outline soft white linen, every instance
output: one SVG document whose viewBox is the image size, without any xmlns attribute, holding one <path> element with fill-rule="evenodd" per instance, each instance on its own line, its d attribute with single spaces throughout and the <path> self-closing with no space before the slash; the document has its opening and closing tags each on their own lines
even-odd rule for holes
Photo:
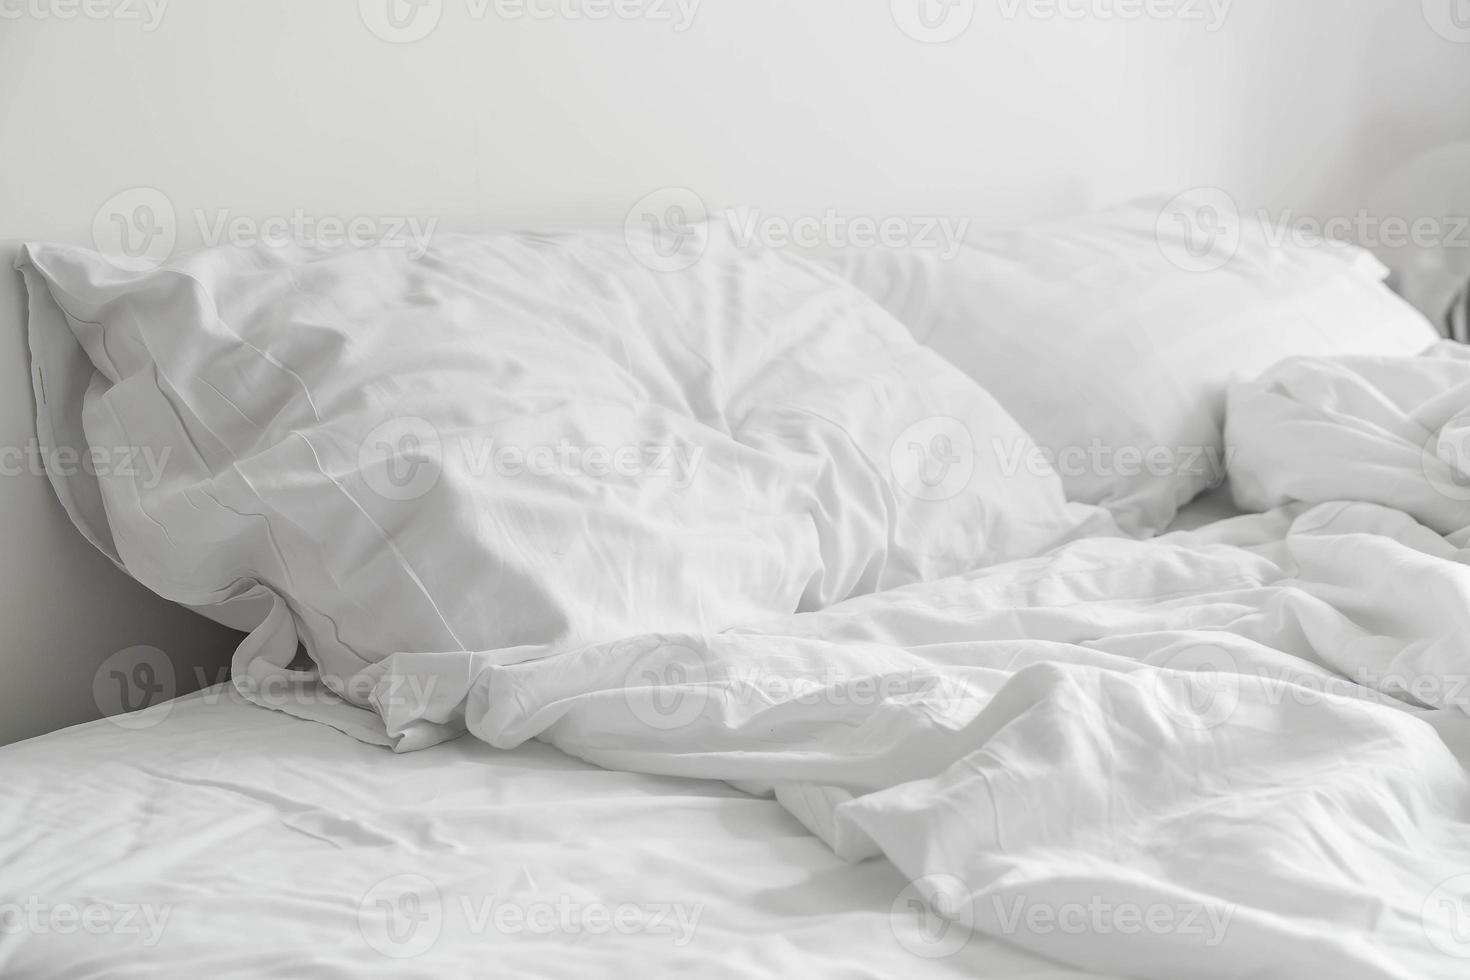
<svg viewBox="0 0 1470 980">
<path fill-rule="evenodd" d="M 1289 236 L 1278 242 L 1266 229 L 1232 211 L 1228 199 L 1201 194 L 1172 201 L 1145 200 L 1094 214 L 1028 226 L 1011 234 L 975 239 L 953 256 L 930 249 L 848 251 L 822 259 L 893 312 L 921 342 L 940 352 L 995 395 L 1048 453 L 1073 499 L 1108 506 L 1127 530 L 1154 534 L 1168 526 L 1180 506 L 1226 476 L 1222 427 L 1226 389 L 1294 355 L 1417 355 L 1439 338 L 1426 319 L 1382 284 L 1387 269 L 1367 252 L 1340 244 L 1307 247 Z"/>
<path fill-rule="evenodd" d="M 1461 548 L 1470 547 L 1470 346 L 1445 341 L 1423 358 L 1411 360 L 1388 358 L 1294 359 L 1281 364 L 1252 383 L 1231 391 L 1227 437 L 1238 467 L 1233 489 L 1239 505 L 1259 511 L 1296 501 L 1348 499 L 1370 501 L 1399 509 L 1444 535 Z"/>
<path fill-rule="evenodd" d="M 750 599 L 717 594 L 728 616 L 701 611 L 696 625 L 637 635 L 633 612 L 554 635 L 551 642 L 509 648 L 501 618 L 535 614 L 512 600 L 557 595 L 567 580 L 587 593 L 554 607 L 588 612 L 632 584 L 582 577 L 584 562 L 541 569 L 547 589 L 510 592 L 450 581 L 440 595 L 491 637 L 483 650 L 377 640 L 390 656 L 343 661 L 311 650 L 375 715 L 342 705 L 329 721 L 366 738 L 391 741 L 401 751 L 433 744 L 467 728 L 480 740 L 506 750 L 540 739 L 601 767 L 714 780 L 772 797 L 843 857 L 887 855 L 917 892 L 958 924 L 1080 968 L 1160 980 L 1326 975 L 1353 980 L 1460 977 L 1470 956 L 1470 507 L 1456 493 L 1470 478 L 1455 450 L 1464 432 L 1466 358 L 1451 349 L 1420 359 L 1290 364 L 1234 398 L 1232 477 L 1246 502 L 1299 502 L 1150 542 L 1095 536 L 1037 556 L 867 595 L 831 607 L 712 633 L 705 620 L 728 624 Z M 732 491 L 728 475 L 764 474 L 793 494 L 792 486 L 828 486 L 797 462 L 842 455 L 857 445 L 853 461 L 877 471 L 852 482 L 833 463 L 833 497 L 794 512 L 817 554 L 826 541 L 862 542 L 871 589 L 903 579 L 886 573 L 892 553 L 909 554 L 908 575 L 935 574 L 947 561 L 971 564 L 1044 550 L 1048 540 L 1082 533 L 1091 513 L 1042 497 L 1039 511 L 1014 496 L 1005 465 L 977 463 L 978 477 L 940 511 L 862 510 L 866 486 L 873 500 L 903 489 L 901 452 L 884 457 L 872 440 L 952 458 L 904 429 L 913 416 L 896 405 L 934 411 L 934 398 L 956 398 L 962 427 L 1012 424 L 957 374 L 944 369 L 922 390 L 892 364 L 934 365 L 800 262 L 715 252 L 715 264 L 695 266 L 724 284 L 741 283 L 738 321 L 767 300 L 779 311 L 840 306 L 792 327 L 797 337 L 849 335 L 855 309 L 880 342 L 857 361 L 817 342 L 822 363 L 785 379 L 775 364 L 804 363 L 799 342 L 769 360 L 729 352 L 767 396 L 741 418 L 777 411 L 762 430 L 771 468 L 726 470 L 700 501 L 734 508 L 746 529 L 765 509 Z M 139 498 L 165 535 L 137 521 L 110 523 L 119 553 L 209 554 L 215 574 L 242 551 L 187 538 L 219 515 L 188 509 L 224 499 L 275 531 L 271 518 L 322 514 L 303 500 L 321 488 L 303 472 L 351 481 L 331 466 L 293 470 L 290 446 L 342 447 L 327 424 L 314 442 L 280 418 L 261 428 L 261 453 L 219 455 L 208 479 Z M 170 322 L 140 313 L 197 300 L 171 277 L 139 285 L 148 302 L 114 281 L 70 312 L 72 329 L 99 366 L 133 358 L 139 370 L 92 382 L 85 434 L 123 416 L 162 422 L 182 386 L 204 405 L 259 355 L 227 367 L 191 361 L 192 373 L 156 369 L 170 346 L 135 347 Z M 310 416 L 349 420 L 356 437 L 370 427 L 356 408 L 390 362 L 363 354 L 390 342 L 390 314 L 373 344 L 350 343 L 320 361 Z M 293 602 L 315 565 L 286 562 L 271 594 L 288 597 L 242 649 L 237 685 L 262 703 L 284 708 L 314 701 L 306 691 L 267 690 L 255 666 L 285 662 L 260 637 L 292 636 Z M 439 582 L 464 568 L 431 493 L 406 510 L 349 496 L 378 515 L 401 515 L 392 543 L 421 548 L 420 572 Z M 456 389 L 446 356 L 457 344 L 475 349 L 472 317 L 440 348 L 422 335 L 460 308 L 446 291 L 397 358 L 428 357 L 428 377 L 462 393 L 461 412 L 491 411 L 514 392 Z M 358 557 L 343 585 L 373 585 L 380 555 L 328 520 L 263 540 L 290 545 L 290 532 Z M 320 344 L 320 290 L 295 285 L 312 267 L 265 278 L 306 306 L 292 331 L 272 338 L 273 353 Z M 811 417 L 829 420 L 839 404 L 860 420 L 900 413 L 897 424 L 848 444 Z M 728 588 L 776 559 L 735 567 L 679 566 Z M 822 605 L 827 566 L 808 567 L 791 605 Z M 727 323 L 700 318 L 710 295 L 725 295 L 705 281 L 669 323 Z M 636 579 L 644 561 L 669 560 L 654 534 L 621 570 Z M 846 515 L 884 513 L 884 522 L 856 520 L 868 534 L 823 534 Z M 440 405 L 445 390 L 397 391 L 394 405 Z M 815 379 L 867 371 L 892 380 L 825 388 Z M 258 377 L 232 391 L 291 409 Z M 944 537 L 968 516 L 987 532 L 956 547 Z M 267 334 L 282 303 L 243 301 Z M 282 510 L 215 496 L 246 484 Z M 382 601 L 370 613 L 391 624 L 395 589 L 354 594 Z M 110 519 L 133 484 L 101 483 Z M 548 261 L 543 239 L 514 240 L 517 256 Z M 677 354 L 680 334 L 620 320 L 618 332 L 653 330 Z M 528 511 L 490 507 L 496 535 Z M 440 462 L 440 483 L 472 488 L 468 475 Z M 644 282 L 675 306 L 683 294 L 670 280 Z M 575 260 L 584 269 L 597 256 L 619 264 L 588 239 Z M 385 278 L 390 296 L 426 299 L 424 292 Z M 624 638 L 574 647 L 576 638 L 601 629 Z M 411 782 L 376 783 L 379 801 Z M 197 326 L 197 309 L 180 316 L 173 329 Z M 1325 465 L 1339 474 L 1324 484 L 1311 475 Z M 591 410 L 570 410 L 574 432 Z"/>
<path fill-rule="evenodd" d="M 535 737 L 608 768 L 725 780 L 775 797 L 840 854 L 854 859 L 883 853 L 959 921 L 1072 965 L 1158 980 L 1328 975 L 1356 980 L 1461 978 L 1470 949 L 1470 777 L 1464 754 L 1470 721 L 1470 552 L 1403 512 L 1369 502 L 1388 468 L 1400 485 L 1432 484 L 1416 452 L 1370 458 L 1360 478 L 1344 464 L 1327 500 L 1314 499 L 1299 474 L 1345 461 L 1307 447 L 1354 444 L 1325 438 L 1411 391 L 1419 396 L 1400 408 L 1420 420 L 1441 420 L 1441 440 L 1463 419 L 1462 355 L 1382 363 L 1382 385 L 1360 412 L 1315 425 L 1288 424 L 1311 398 L 1276 399 L 1233 420 L 1237 441 L 1279 446 L 1269 463 L 1305 502 L 1148 542 L 1103 538 L 1072 543 L 1048 555 L 849 601 L 826 610 L 717 634 L 653 634 L 547 657 L 544 651 L 393 657 L 381 663 L 387 728 L 412 746 L 416 725 L 465 723 L 478 738 L 509 749 Z M 1366 395 L 1373 371 L 1357 367 L 1358 388 L 1341 387 L 1341 364 L 1320 361 L 1285 372 L 1330 404 L 1348 389 Z M 1404 495 L 1456 540 L 1470 523 L 1470 505 L 1440 511 L 1427 496 Z M 1243 451 L 1235 475 L 1246 487 L 1262 484 L 1264 455 Z M 1069 931 L 1054 918 L 1101 906 L 1101 926 Z M 406 696 L 403 677 L 425 685 L 427 699 Z M 1441 413 L 1435 392 L 1460 405 Z"/>
<path fill-rule="evenodd" d="M 394 249 L 212 248 L 171 260 L 156 271 L 122 271 L 87 249 L 30 244 L 19 261 L 30 286 L 42 439 L 158 463 L 56 474 L 60 495 L 90 539 L 154 591 L 253 632 L 234 662 L 236 681 L 258 687 L 285 683 L 300 638 L 331 687 L 353 703 L 367 706 L 372 664 L 395 651 L 494 649 L 526 644 L 573 646 L 659 629 L 716 629 L 1011 558 L 1108 522 L 1105 514 L 1067 503 L 1055 473 L 1029 462 L 1033 443 L 988 394 L 910 336 L 874 302 L 816 265 L 715 240 L 684 243 L 694 260 L 687 271 L 663 274 L 641 265 L 621 235 L 439 236 L 421 257 Z M 79 344 L 93 369 L 67 359 Z"/>
<path fill-rule="evenodd" d="M 977 935 L 944 934 L 911 906 L 904 878 L 888 864 L 846 865 L 772 802 L 750 798 L 723 785 L 598 771 L 539 744 L 505 754 L 468 738 L 410 756 L 395 756 L 215 690 L 130 717 L 127 730 L 105 721 L 0 749 L 0 972 L 8 980 L 186 980 L 276 977 L 351 980 L 372 978 L 817 977 L 994 978 L 998 980 L 1087 980 L 1091 979 Z M 600 918 L 622 912 L 620 928 Z"/>
</svg>

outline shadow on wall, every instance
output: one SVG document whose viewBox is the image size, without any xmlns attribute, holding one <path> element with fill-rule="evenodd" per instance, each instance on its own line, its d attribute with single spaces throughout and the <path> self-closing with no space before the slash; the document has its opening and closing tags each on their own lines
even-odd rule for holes
<svg viewBox="0 0 1470 980">
<path fill-rule="evenodd" d="M 154 595 L 115 567 L 74 528 L 50 486 L 35 432 L 35 408 L 26 367 L 30 361 L 25 339 L 24 290 L 19 274 L 12 270 L 18 243 L 0 243 L 0 364 L 5 365 L 5 383 L 0 386 L 0 515 L 0 597 L 5 683 L 0 686 L 0 745 L 193 690 L 228 678 L 228 664 L 241 635 Z"/>
</svg>

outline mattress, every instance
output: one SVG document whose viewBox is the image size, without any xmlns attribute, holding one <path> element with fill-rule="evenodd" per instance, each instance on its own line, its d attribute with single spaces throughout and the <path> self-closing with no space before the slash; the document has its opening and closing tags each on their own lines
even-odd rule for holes
<svg viewBox="0 0 1470 980">
<path fill-rule="evenodd" d="M 630 975 L 1065 978 L 1086 977 L 932 918 L 888 861 L 846 864 L 774 802 L 746 795 L 724 784 L 606 772 L 536 743 L 505 753 L 466 737 L 413 755 L 395 755 L 315 724 L 243 703 L 227 688 L 214 688 L 127 718 L 126 728 L 105 720 L 0 749 L 0 975 L 10 978 L 391 977 L 507 976 L 572 977 Z"/>
</svg>

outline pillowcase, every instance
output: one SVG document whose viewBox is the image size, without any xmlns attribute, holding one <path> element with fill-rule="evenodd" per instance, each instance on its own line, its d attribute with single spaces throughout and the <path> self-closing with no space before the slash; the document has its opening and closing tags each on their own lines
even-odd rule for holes
<svg viewBox="0 0 1470 980">
<path fill-rule="evenodd" d="M 709 631 L 1025 555 L 1100 526 L 1106 515 L 1067 503 L 1059 480 L 1032 459 L 1035 444 L 984 390 L 911 337 L 872 300 L 828 272 L 796 259 L 709 240 L 685 272 L 661 273 L 641 265 L 620 235 L 440 236 L 421 259 L 397 249 L 213 248 L 148 271 L 123 271 L 87 249 L 28 244 L 17 263 L 28 279 L 41 439 L 110 454 L 129 450 L 154 464 L 52 474 L 61 498 L 86 536 L 157 593 L 251 631 L 235 660 L 236 680 L 249 695 L 280 679 L 302 640 L 331 690 L 364 707 L 376 682 L 364 669 L 393 653 L 559 648 L 654 631 Z"/>
<path fill-rule="evenodd" d="M 965 246 L 952 260 L 927 250 L 851 252 L 819 258 L 883 304 L 922 342 L 940 353 L 993 393 L 1045 450 L 1073 500 L 1106 506 L 1125 530 L 1144 536 L 1165 529 L 1183 504 L 1226 477 L 1223 423 L 1226 389 L 1235 380 L 1250 380 L 1286 357 L 1302 355 L 1414 355 L 1435 343 L 1439 336 L 1422 316 L 1381 284 L 1387 270 L 1366 252 L 1342 245 L 1275 244 L 1262 228 L 1245 223 L 1239 236 L 1212 240 L 1173 216 L 1210 213 L 1211 200 L 1143 201 L 1075 219 L 1046 223 Z"/>
</svg>

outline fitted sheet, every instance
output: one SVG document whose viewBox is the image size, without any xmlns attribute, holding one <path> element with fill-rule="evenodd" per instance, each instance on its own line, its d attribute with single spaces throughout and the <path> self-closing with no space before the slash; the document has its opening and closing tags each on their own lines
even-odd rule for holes
<svg viewBox="0 0 1470 980">
<path fill-rule="evenodd" d="M 10 978 L 609 976 L 613 975 L 959 977 L 1076 980 L 1085 976 L 925 915 L 896 868 L 887 861 L 843 862 L 775 802 L 750 796 L 721 783 L 614 773 L 580 763 L 539 742 L 504 752 L 467 737 L 407 756 L 360 743 L 331 729 L 247 704 L 227 688 L 214 688 L 126 718 L 127 727 L 105 720 L 0 749 L 0 975 Z"/>
</svg>

